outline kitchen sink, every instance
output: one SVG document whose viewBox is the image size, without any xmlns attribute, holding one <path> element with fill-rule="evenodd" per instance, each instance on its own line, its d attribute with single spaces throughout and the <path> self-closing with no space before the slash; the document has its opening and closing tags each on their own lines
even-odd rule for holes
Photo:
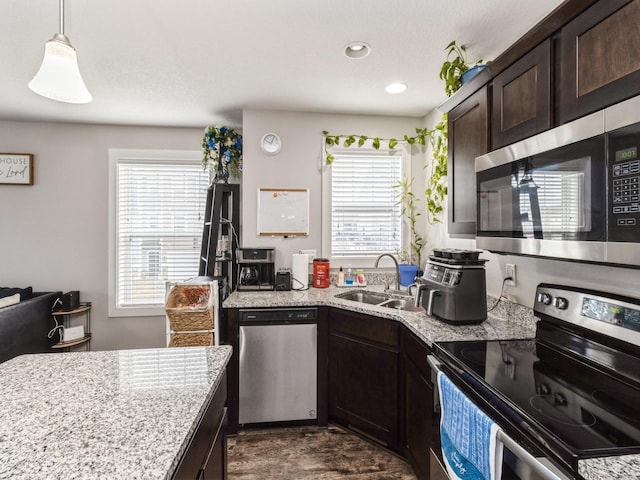
<svg viewBox="0 0 640 480">
<path fill-rule="evenodd" d="M 362 291 L 350 291 L 341 294 L 337 294 L 336 298 L 388 308 L 406 311 L 423 312 L 424 308 L 415 306 L 412 297 L 398 298 L 387 294 L 374 292 Z"/>
<path fill-rule="evenodd" d="M 367 292 L 365 291 L 351 291 L 336 295 L 337 298 L 363 303 L 371 304 L 376 305 L 389 300 L 390 297 L 383 294 Z"/>
<path fill-rule="evenodd" d="M 399 310 L 419 312 L 423 312 L 425 311 L 423 307 L 415 307 L 413 299 L 390 299 L 378 305 L 383 307 L 396 309 Z"/>
</svg>

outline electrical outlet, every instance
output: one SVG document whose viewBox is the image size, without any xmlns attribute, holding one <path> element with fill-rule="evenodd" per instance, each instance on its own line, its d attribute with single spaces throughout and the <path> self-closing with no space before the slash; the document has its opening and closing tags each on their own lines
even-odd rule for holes
<svg viewBox="0 0 640 480">
<path fill-rule="evenodd" d="M 511 280 L 507 280 L 505 284 L 508 286 L 515 287 L 516 285 L 516 265 L 514 264 L 506 264 L 506 268 L 505 277 L 511 277 Z"/>
<path fill-rule="evenodd" d="M 300 253 L 303 254 L 308 254 L 309 256 L 309 263 L 312 263 L 313 261 L 316 257 L 316 249 L 308 249 L 306 250 L 300 250 Z"/>
</svg>

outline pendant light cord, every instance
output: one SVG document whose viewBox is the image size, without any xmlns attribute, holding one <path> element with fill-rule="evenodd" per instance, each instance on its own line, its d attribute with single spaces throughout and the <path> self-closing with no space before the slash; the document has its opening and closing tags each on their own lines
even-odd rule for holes
<svg viewBox="0 0 640 480">
<path fill-rule="evenodd" d="M 64 26 L 64 0 L 60 0 L 59 3 L 59 31 L 61 35 L 65 35 Z"/>
</svg>

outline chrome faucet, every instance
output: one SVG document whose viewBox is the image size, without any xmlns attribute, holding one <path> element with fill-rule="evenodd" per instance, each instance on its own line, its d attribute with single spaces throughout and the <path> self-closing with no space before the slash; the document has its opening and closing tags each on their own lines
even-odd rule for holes
<svg viewBox="0 0 640 480">
<path fill-rule="evenodd" d="M 394 255 L 393 255 L 389 253 L 382 253 L 384 254 L 379 255 L 376 260 L 374 266 L 374 268 L 378 268 L 378 264 L 381 258 L 386 256 L 390 257 L 393 261 L 395 265 L 396 273 L 396 290 L 400 290 L 401 289 L 400 284 L 400 277 L 399 268 L 397 260 Z M 388 285 L 385 284 L 387 289 L 388 289 Z"/>
</svg>

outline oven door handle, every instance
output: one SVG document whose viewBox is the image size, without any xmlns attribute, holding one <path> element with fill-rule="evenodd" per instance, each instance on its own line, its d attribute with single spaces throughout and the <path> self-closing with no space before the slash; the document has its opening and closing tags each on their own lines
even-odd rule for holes
<svg viewBox="0 0 640 480">
<path fill-rule="evenodd" d="M 547 465 L 544 457 L 540 458 L 534 456 L 514 440 L 508 436 L 501 430 L 498 433 L 498 439 L 510 452 L 527 465 L 545 480 L 569 480 L 571 478 L 556 470 L 550 463 Z M 442 362 L 432 355 L 427 355 L 427 362 L 435 373 L 442 372 Z"/>
<path fill-rule="evenodd" d="M 431 368 L 435 373 L 442 371 L 441 367 L 442 363 L 433 355 L 427 355 L 427 361 Z"/>
</svg>

